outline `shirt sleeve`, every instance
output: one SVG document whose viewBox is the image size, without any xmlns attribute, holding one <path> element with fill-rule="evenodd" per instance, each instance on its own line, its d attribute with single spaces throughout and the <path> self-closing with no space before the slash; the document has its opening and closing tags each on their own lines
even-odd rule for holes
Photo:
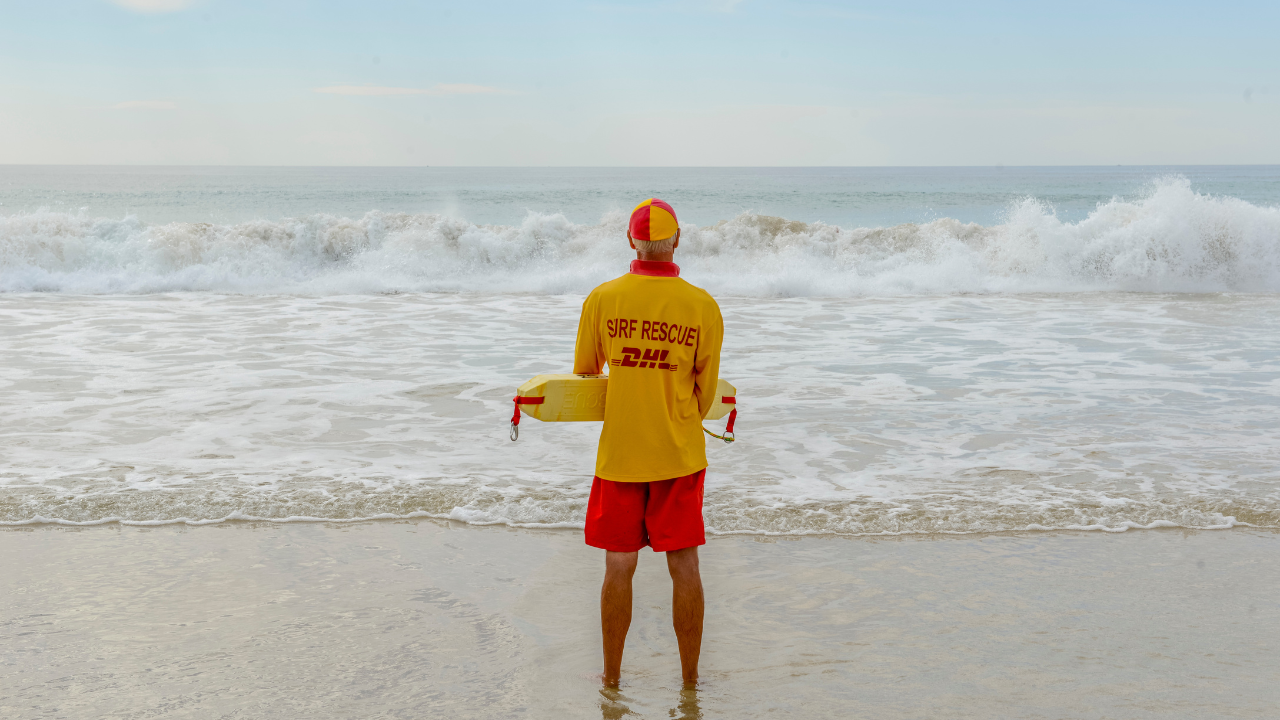
<svg viewBox="0 0 1280 720">
<path fill-rule="evenodd" d="M 694 391 L 697 398 L 701 418 L 705 418 L 715 401 L 719 377 L 718 373 L 723 336 L 723 320 L 718 304 L 711 300 L 704 324 L 699 333 L 697 343 L 694 373 L 695 386 Z"/>
<path fill-rule="evenodd" d="M 593 292 L 584 301 L 577 334 L 573 367 L 573 374 L 599 374 L 607 362 L 599 331 L 599 324 L 597 315 L 598 299 Z"/>
</svg>

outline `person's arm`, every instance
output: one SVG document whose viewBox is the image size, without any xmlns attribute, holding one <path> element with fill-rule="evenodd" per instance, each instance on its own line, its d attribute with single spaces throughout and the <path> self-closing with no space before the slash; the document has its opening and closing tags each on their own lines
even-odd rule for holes
<svg viewBox="0 0 1280 720">
<path fill-rule="evenodd" d="M 573 367 L 573 374 L 599 374 L 607 363 L 606 357 L 599 333 L 599 324 L 597 316 L 598 301 L 593 292 L 584 302 L 577 334 Z"/>
<path fill-rule="evenodd" d="M 700 417 L 705 418 L 715 401 L 718 382 L 718 374 L 723 336 L 723 320 L 717 304 L 712 301 L 711 308 L 698 335 L 694 369 L 695 385 L 694 391 L 698 401 Z"/>
</svg>

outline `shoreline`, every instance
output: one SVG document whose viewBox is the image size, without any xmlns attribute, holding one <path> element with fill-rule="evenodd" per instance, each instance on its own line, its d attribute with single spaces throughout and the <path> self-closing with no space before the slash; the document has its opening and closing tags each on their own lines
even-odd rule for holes
<svg viewBox="0 0 1280 720">
<path fill-rule="evenodd" d="M 1280 579 L 1280 532 L 1254 529 L 1133 533 L 1055 531 L 879 536 L 712 536 L 701 553 L 708 605 L 702 684 L 695 694 L 682 693 L 669 615 L 670 584 L 657 554 L 642 552 L 622 689 L 616 694 L 600 693 L 597 606 L 603 554 L 582 544 L 581 530 L 498 528 L 426 519 L 389 521 L 288 523 L 238 521 L 209 526 L 22 526 L 0 531 L 0 562 L 12 570 L 0 579 L 0 712 L 7 717 L 271 716 L 278 717 L 622 717 L 813 717 L 857 714 L 875 717 L 1252 717 L 1280 711 L 1280 671 L 1270 659 L 1280 642 L 1280 604 L 1272 591 Z"/>
<path fill-rule="evenodd" d="M 514 523 L 507 521 L 472 521 L 421 511 L 407 514 L 349 518 L 327 518 L 304 516 L 277 518 L 232 515 L 217 519 L 192 520 L 186 517 L 167 520 L 129 520 L 114 517 L 87 521 L 72 521 L 39 517 L 21 521 L 0 521 L 0 531 L 23 528 L 86 528 L 110 526 L 149 528 L 180 526 L 190 528 L 240 524 L 255 525 L 325 524 L 346 525 L 408 521 L 433 521 L 478 528 L 500 528 L 535 531 L 583 531 L 582 523 Z M 707 537 L 755 537 L 835 539 L 954 536 L 959 537 L 975 537 L 1017 535 L 1025 533 L 1089 533 L 1120 534 L 1137 531 L 1170 530 L 1209 532 L 1238 529 L 1280 533 L 1280 527 L 1254 524 L 1232 519 L 1230 524 L 1211 526 L 1185 526 L 1168 521 L 1158 520 L 1146 525 L 1127 521 L 1116 528 L 1103 525 L 1057 527 L 1037 526 L 999 530 L 948 531 L 887 531 L 876 533 L 784 532 L 745 530 L 706 530 Z"/>
</svg>

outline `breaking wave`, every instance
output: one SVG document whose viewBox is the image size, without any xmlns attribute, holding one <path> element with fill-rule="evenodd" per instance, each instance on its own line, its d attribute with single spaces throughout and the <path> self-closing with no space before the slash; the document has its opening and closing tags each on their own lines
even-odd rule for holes
<svg viewBox="0 0 1280 720">
<path fill-rule="evenodd" d="M 1004 224 L 987 226 L 943 218 L 929 223 L 852 229 L 747 213 L 709 226 L 686 225 L 677 258 L 687 278 L 716 293 L 746 296 L 840 296 L 912 293 L 1121 291 L 1280 291 L 1280 208 L 1197 193 L 1185 178 L 1158 180 L 1144 197 L 1103 202 L 1086 219 L 1072 224 L 1058 219 L 1052 207 L 1031 197 L 1008 208 Z M 129 293 L 196 291 L 260 294 L 331 294 L 411 291 L 581 293 L 620 272 L 628 259 L 623 212 L 609 213 L 594 225 L 573 224 L 562 215 L 529 214 L 520 226 L 489 226 L 437 214 L 395 214 L 374 211 L 356 219 L 326 215 L 228 225 L 197 223 L 150 225 L 133 216 L 117 220 L 41 211 L 0 218 L 0 292 Z"/>
</svg>

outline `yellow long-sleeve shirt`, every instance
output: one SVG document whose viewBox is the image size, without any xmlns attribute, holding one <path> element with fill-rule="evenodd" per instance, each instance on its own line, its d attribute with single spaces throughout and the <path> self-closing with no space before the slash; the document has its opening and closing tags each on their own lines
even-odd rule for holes
<svg viewBox="0 0 1280 720">
<path fill-rule="evenodd" d="M 604 480 L 628 482 L 648 482 L 684 476 L 707 467 L 702 421 L 715 399 L 724 323 L 718 305 L 710 294 L 678 277 L 679 269 L 674 263 L 658 263 L 633 260 L 630 273 L 595 288 L 585 300 L 578 330 L 573 372 L 593 375 L 608 367 L 609 375 L 604 421 L 597 453 L 596 475 Z"/>
</svg>

